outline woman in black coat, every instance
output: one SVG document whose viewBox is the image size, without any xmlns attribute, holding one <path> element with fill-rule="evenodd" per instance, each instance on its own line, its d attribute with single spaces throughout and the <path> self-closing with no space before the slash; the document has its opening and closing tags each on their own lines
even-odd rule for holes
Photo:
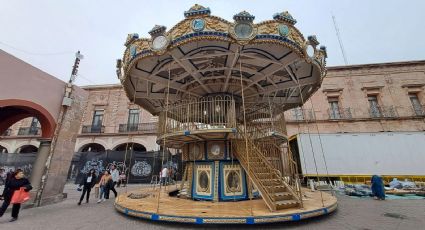
<svg viewBox="0 0 425 230">
<path fill-rule="evenodd" d="M 7 209 L 10 204 L 13 195 L 15 191 L 19 190 L 23 186 L 27 192 L 31 190 L 33 188 L 32 187 L 29 181 L 25 177 L 24 173 L 21 169 L 17 169 L 14 173 L 13 175 L 7 182 L 4 189 L 3 194 L 4 201 L 0 209 L 0 218 L 4 213 Z M 21 205 L 21 204 L 17 203 L 19 204 L 13 204 L 12 209 L 12 218 L 10 222 L 16 221 L 18 218 L 19 212 Z"/>
<path fill-rule="evenodd" d="M 95 185 L 97 181 L 96 178 L 95 170 L 93 169 L 91 169 L 89 173 L 85 174 L 83 180 L 81 181 L 80 186 L 83 186 L 83 189 L 82 194 L 78 203 L 78 205 L 81 205 L 82 200 L 83 200 L 86 193 L 87 193 L 86 199 L 86 203 L 89 203 L 90 192 L 91 190 Z"/>
</svg>

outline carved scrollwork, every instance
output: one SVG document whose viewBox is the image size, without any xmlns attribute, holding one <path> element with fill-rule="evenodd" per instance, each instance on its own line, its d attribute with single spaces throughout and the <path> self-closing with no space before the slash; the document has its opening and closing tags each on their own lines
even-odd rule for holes
<svg viewBox="0 0 425 230">
<path fill-rule="evenodd" d="M 205 17 L 206 26 L 206 30 L 213 31 L 223 32 L 227 32 L 229 28 L 229 25 L 221 21 L 214 18 L 208 17 L 206 19 Z"/>
</svg>

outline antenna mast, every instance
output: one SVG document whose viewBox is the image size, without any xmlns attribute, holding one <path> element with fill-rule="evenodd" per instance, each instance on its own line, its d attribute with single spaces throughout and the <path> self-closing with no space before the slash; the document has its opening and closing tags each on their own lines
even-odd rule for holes
<svg viewBox="0 0 425 230">
<path fill-rule="evenodd" d="M 337 37 L 339 42 L 340 47 L 343 57 L 345 65 L 348 65 L 348 63 L 344 48 L 342 40 L 340 34 L 339 29 L 337 24 L 336 19 L 334 15 L 332 15 L 332 17 L 334 25 L 336 32 Z"/>
</svg>

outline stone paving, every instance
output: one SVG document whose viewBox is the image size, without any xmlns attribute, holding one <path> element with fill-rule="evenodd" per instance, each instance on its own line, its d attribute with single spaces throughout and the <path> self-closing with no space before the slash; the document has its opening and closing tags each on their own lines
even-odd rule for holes
<svg viewBox="0 0 425 230">
<path fill-rule="evenodd" d="M 84 203 L 80 206 L 76 206 L 80 193 L 76 191 L 76 185 L 67 184 L 65 190 L 68 195 L 68 199 L 60 203 L 37 208 L 27 209 L 21 210 L 20 217 L 18 221 L 9 224 L 10 213 L 6 213 L 0 220 L 0 229 L 44 230 L 57 229 L 65 230 L 72 229 L 84 230 L 85 229 L 101 229 L 105 230 L 110 229 L 216 229 L 301 229 L 325 229 L 329 230 L 334 229 L 367 230 L 384 229 L 388 230 L 399 229 L 425 229 L 425 200 L 395 200 L 377 201 L 370 199 L 362 199 L 339 196 L 339 206 L 336 212 L 328 216 L 316 218 L 308 221 L 262 226 L 201 226 L 174 224 L 162 224 L 130 218 L 122 215 L 116 212 L 113 207 L 113 198 L 101 204 L 97 204 L 94 197 L 88 205 Z M 118 192 L 123 192 L 126 188 L 119 188 Z M 128 189 L 134 188 L 141 185 L 132 185 Z"/>
</svg>

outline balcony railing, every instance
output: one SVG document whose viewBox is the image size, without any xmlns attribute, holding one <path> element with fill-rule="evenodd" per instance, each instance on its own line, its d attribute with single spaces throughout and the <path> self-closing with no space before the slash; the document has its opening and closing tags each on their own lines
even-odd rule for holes
<svg viewBox="0 0 425 230">
<path fill-rule="evenodd" d="M 82 126 L 82 131 L 83 135 L 85 133 L 104 133 L 104 128 L 106 127 L 102 126 L 93 126 L 90 125 L 86 126 Z"/>
<path fill-rule="evenodd" d="M 11 136 L 12 130 L 13 129 L 7 129 L 5 132 L 0 135 L 1 136 Z"/>
<path fill-rule="evenodd" d="M 369 114 L 371 118 L 397 118 L 398 116 L 398 114 L 396 108 L 393 106 L 375 106 L 370 108 L 369 109 Z"/>
<path fill-rule="evenodd" d="M 234 128 L 236 127 L 236 117 L 235 102 L 233 98 L 229 96 L 211 96 L 204 98 L 177 102 L 174 104 L 170 105 L 167 112 L 162 112 L 159 117 L 158 130 L 159 135 L 184 131 L 200 130 L 213 129 Z"/>
<path fill-rule="evenodd" d="M 18 135 L 23 135 L 28 136 L 35 135 L 33 136 L 40 135 L 40 128 L 38 127 L 20 127 L 18 131 Z"/>
<path fill-rule="evenodd" d="M 152 133 L 156 133 L 157 131 L 158 123 L 154 122 L 156 123 L 150 122 L 152 123 L 147 123 L 129 124 L 120 124 L 119 126 L 119 130 L 117 130 L 121 133 L 130 132 L 137 132 Z"/>
<path fill-rule="evenodd" d="M 306 121 L 311 121 L 315 120 L 315 115 L 313 110 L 311 109 L 305 109 L 295 108 L 297 109 L 293 109 L 291 113 L 292 116 L 292 120 L 297 121 L 303 121 L 308 120 Z"/>
<path fill-rule="evenodd" d="M 346 119 L 351 119 L 353 118 L 352 113 L 352 109 L 350 108 L 340 108 L 338 109 L 328 109 L 328 111 L 329 119 L 333 120 Z"/>
<path fill-rule="evenodd" d="M 412 115 L 415 116 L 420 117 L 425 116 L 425 106 L 413 106 L 412 109 L 412 113 L 413 111 Z"/>
</svg>

